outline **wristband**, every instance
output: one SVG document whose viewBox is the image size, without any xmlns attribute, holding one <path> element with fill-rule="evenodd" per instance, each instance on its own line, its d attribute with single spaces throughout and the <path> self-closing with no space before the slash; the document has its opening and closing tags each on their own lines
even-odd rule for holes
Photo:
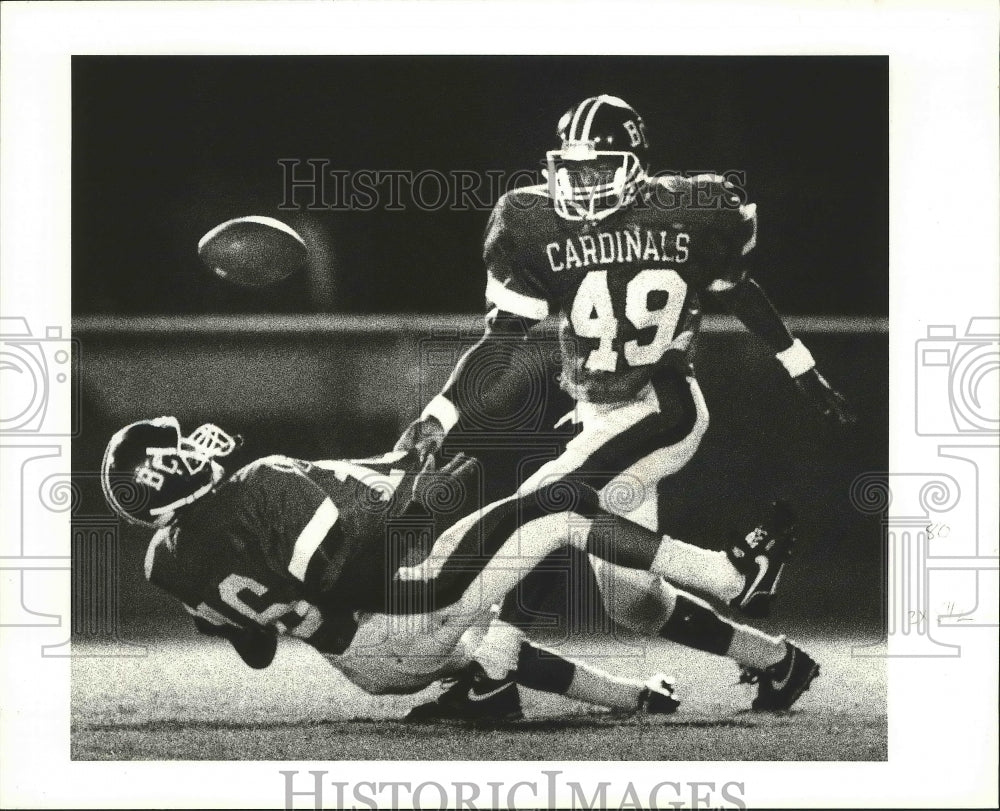
<svg viewBox="0 0 1000 811">
<path fill-rule="evenodd" d="M 791 377 L 797 377 L 814 368 L 815 362 L 809 350 L 796 338 L 790 347 L 776 354 L 776 358 L 784 367 Z"/>
<path fill-rule="evenodd" d="M 427 405 L 421 414 L 421 420 L 425 420 L 429 417 L 434 417 L 440 422 L 444 430 L 445 434 L 449 433 L 459 420 L 459 413 L 454 403 L 443 394 L 439 394 L 432 399 Z"/>
</svg>

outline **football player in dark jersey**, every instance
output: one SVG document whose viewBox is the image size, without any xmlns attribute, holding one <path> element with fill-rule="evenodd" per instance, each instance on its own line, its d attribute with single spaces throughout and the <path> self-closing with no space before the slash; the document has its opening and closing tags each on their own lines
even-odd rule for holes
<svg viewBox="0 0 1000 811">
<path fill-rule="evenodd" d="M 437 472 L 432 463 L 402 450 L 369 460 L 309 462 L 279 455 L 260 458 L 227 477 L 216 459 L 231 455 L 237 441 L 213 424 L 184 437 L 175 418 L 163 417 L 130 424 L 111 437 L 102 466 L 102 483 L 108 504 L 125 520 L 155 529 L 145 563 L 147 579 L 180 600 L 201 632 L 228 638 L 247 664 L 258 669 L 271 663 L 279 634 L 300 638 L 317 649 L 352 682 L 371 693 L 414 693 L 440 678 L 473 670 L 494 687 L 480 693 L 477 714 L 453 715 L 459 718 L 518 718 L 521 714 L 515 683 L 616 709 L 671 713 L 678 704 L 671 681 L 659 673 L 645 682 L 623 679 L 535 646 L 520 631 L 497 618 L 495 608 L 526 573 L 562 544 L 659 572 L 658 552 L 665 542 L 653 532 L 602 511 L 596 491 L 581 483 L 559 482 L 479 508 L 469 481 L 474 462 L 459 455 Z M 746 665 L 763 664 L 772 655 L 775 640 L 750 628 L 729 624 L 729 644 L 719 651 Z M 778 692 L 761 687 L 755 707 L 790 704 L 788 689 Z M 437 703 L 433 713 L 414 711 L 411 720 L 439 720 Z"/>
<path fill-rule="evenodd" d="M 436 472 L 428 462 L 416 467 L 414 454 L 399 451 L 365 461 L 305 461 L 282 456 L 261 457 L 227 477 L 217 459 L 230 455 L 238 442 L 215 425 L 204 425 L 185 437 L 175 418 L 164 417 L 136 422 L 117 432 L 107 446 L 101 472 L 105 498 L 120 517 L 155 530 L 145 561 L 146 579 L 181 601 L 202 633 L 227 638 L 250 667 L 267 668 L 275 654 L 278 634 L 299 638 L 314 647 L 351 681 L 369 693 L 412 693 L 474 664 L 527 686 L 618 710 L 670 713 L 678 706 L 671 680 L 659 673 L 646 681 L 625 679 L 537 648 L 518 631 L 497 619 L 491 609 L 522 576 L 516 559 L 498 567 L 495 554 L 475 563 L 475 548 L 499 550 L 517 531 L 519 513 L 539 514 L 538 495 L 494 511 L 489 521 L 458 521 L 458 531 L 436 533 L 470 509 L 472 460 L 460 455 Z M 520 718 L 519 701 L 500 711 L 503 693 L 490 693 L 491 717 Z M 436 539 L 435 579 L 424 582 L 422 565 Z M 444 550 L 457 548 L 461 561 Z"/>
<path fill-rule="evenodd" d="M 518 489 L 523 495 L 555 481 L 583 481 L 602 493 L 602 507 L 649 529 L 664 532 L 656 501 L 659 482 L 682 468 L 694 454 L 708 426 L 708 411 L 693 371 L 692 354 L 701 318 L 701 295 L 714 295 L 773 351 L 801 394 L 825 417 L 841 425 L 855 420 L 844 400 L 820 374 L 808 349 L 788 329 L 744 264 L 756 243 L 757 211 L 732 185 L 719 176 L 648 176 L 646 126 L 636 110 L 617 96 L 599 95 L 575 104 L 557 123 L 560 147 L 547 153 L 547 183 L 506 193 L 496 204 L 488 224 L 483 253 L 486 269 L 486 330 L 483 339 L 460 359 L 449 381 L 400 438 L 396 448 L 434 454 L 462 415 L 503 402 L 515 409 L 524 393 L 497 371 L 531 327 L 550 315 L 559 316 L 562 371 L 559 384 L 578 402 L 571 418 L 581 429 L 559 457 L 541 468 Z M 711 609 L 670 584 L 699 590 L 754 617 L 765 614 L 792 544 L 788 515 L 781 509 L 769 520 L 775 530 L 766 542 L 753 532 L 722 554 L 672 539 L 664 543 L 658 559 L 668 584 L 648 573 L 626 572 L 594 558 L 599 582 L 626 582 L 660 606 L 660 616 L 690 618 L 685 629 L 664 630 L 717 652 L 727 649 L 731 635 Z M 776 640 L 769 666 L 748 666 L 744 677 L 761 682 L 761 694 L 791 680 L 806 687 L 819 670 L 801 650 Z"/>
</svg>

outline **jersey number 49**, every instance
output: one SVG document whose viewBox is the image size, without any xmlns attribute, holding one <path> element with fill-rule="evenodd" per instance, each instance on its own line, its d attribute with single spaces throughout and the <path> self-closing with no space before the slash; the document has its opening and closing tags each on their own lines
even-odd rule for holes
<svg viewBox="0 0 1000 811">
<path fill-rule="evenodd" d="M 669 269 L 645 269 L 636 274 L 627 284 L 624 314 L 636 331 L 656 327 L 651 342 L 641 345 L 634 339 L 624 343 L 622 348 L 626 362 L 631 366 L 641 366 L 656 363 L 673 342 L 687 293 L 687 284 L 676 271 Z M 589 271 L 578 288 L 570 314 L 570 320 L 575 334 L 580 337 L 596 339 L 600 342 L 586 359 L 586 368 L 592 371 L 616 371 L 619 353 L 612 348 L 619 334 L 619 321 L 615 314 L 607 279 L 608 270 Z M 649 305 L 652 292 L 666 293 L 666 302 L 660 307 L 652 310 Z"/>
</svg>

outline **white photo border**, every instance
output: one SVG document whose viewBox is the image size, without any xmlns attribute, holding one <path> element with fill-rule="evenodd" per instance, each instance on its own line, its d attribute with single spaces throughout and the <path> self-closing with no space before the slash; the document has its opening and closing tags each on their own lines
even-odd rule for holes
<svg viewBox="0 0 1000 811">
<path fill-rule="evenodd" d="M 891 469 L 898 472 L 935 470 L 939 443 L 915 436 L 912 416 L 916 389 L 914 348 L 930 325 L 966 325 L 971 317 L 996 317 L 998 293 L 998 11 L 992 2 L 679 3 L 500 3 L 484 2 L 241 2 L 3 3 L 0 145 L 2 152 L 2 316 L 25 318 L 31 325 L 70 328 L 70 79 L 73 54 L 230 54 L 631 53 L 696 54 L 888 54 L 890 62 Z M 751 807 L 954 806 L 996 803 L 997 642 L 995 629 L 963 631 L 961 658 L 889 659 L 889 760 L 884 763 L 629 762 L 585 763 L 494 762 L 487 771 L 459 762 L 70 762 L 69 659 L 41 658 L 39 645 L 60 643 L 68 628 L 2 629 L 0 744 L 4 764 L 0 803 L 5 807 L 282 807 L 286 794 L 281 770 L 325 770 L 329 780 L 543 781 L 542 768 L 561 768 L 560 780 L 650 786 L 665 780 L 744 783 L 743 799 Z M 2 534 L 28 532 L 33 516 L 13 525 L 20 496 L 7 480 L 2 491 Z M 69 579 L 64 571 L 52 577 L 51 613 L 69 617 Z M 996 488 L 996 469 L 979 471 L 981 488 Z M 62 447 L 68 459 L 68 440 L 43 442 Z"/>
</svg>

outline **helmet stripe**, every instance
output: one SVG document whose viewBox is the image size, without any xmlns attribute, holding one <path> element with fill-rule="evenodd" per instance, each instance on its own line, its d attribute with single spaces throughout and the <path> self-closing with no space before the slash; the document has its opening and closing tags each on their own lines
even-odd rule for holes
<svg viewBox="0 0 1000 811">
<path fill-rule="evenodd" d="M 577 129 L 581 117 L 585 110 L 597 100 L 596 98 L 589 98 L 582 101 L 575 111 L 571 121 L 566 140 L 575 141 L 583 140 Z"/>
<path fill-rule="evenodd" d="M 581 140 L 585 141 L 590 139 L 590 132 L 596 112 L 604 102 L 604 97 L 597 97 L 594 102 L 589 111 L 586 118 L 581 136 Z"/>
</svg>

